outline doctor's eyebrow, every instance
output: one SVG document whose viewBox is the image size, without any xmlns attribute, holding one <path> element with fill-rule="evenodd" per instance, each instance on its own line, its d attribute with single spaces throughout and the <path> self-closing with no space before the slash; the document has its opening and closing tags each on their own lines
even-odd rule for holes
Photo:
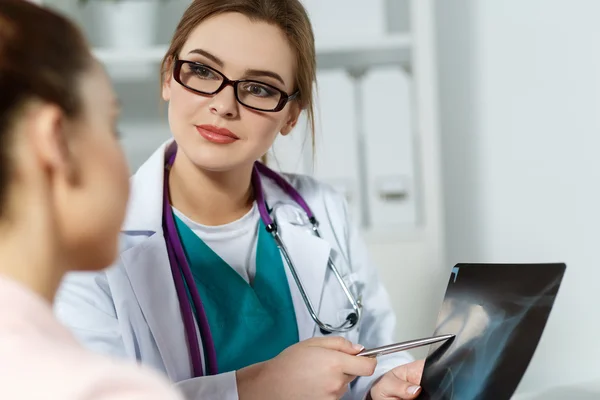
<svg viewBox="0 0 600 400">
<path fill-rule="evenodd" d="M 245 76 L 259 77 L 263 76 L 266 77 L 270 77 L 277 80 L 282 84 L 285 85 L 283 78 L 278 74 L 272 71 L 256 69 L 245 69 Z M 203 56 L 207 58 L 222 68 L 225 64 L 221 59 L 209 52 L 205 50 L 201 49 L 193 49 L 187 54 L 198 54 Z"/>
<path fill-rule="evenodd" d="M 221 59 L 205 50 L 199 49 L 193 49 L 195 50 L 191 50 L 188 54 L 198 54 L 203 56 L 209 59 L 215 63 L 220 67 L 222 68 L 224 66 L 224 62 Z"/>
<path fill-rule="evenodd" d="M 252 76 L 256 77 L 260 76 L 264 76 L 273 78 L 277 80 L 282 84 L 285 85 L 284 81 L 283 80 L 280 75 L 276 73 L 271 71 L 261 70 L 251 69 L 247 69 L 244 73 L 248 76 Z"/>
</svg>

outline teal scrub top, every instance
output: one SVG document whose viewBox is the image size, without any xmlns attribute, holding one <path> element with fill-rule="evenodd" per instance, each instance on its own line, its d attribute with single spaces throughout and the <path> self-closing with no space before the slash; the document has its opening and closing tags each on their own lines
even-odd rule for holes
<svg viewBox="0 0 600 400">
<path fill-rule="evenodd" d="M 219 373 L 234 371 L 250 365 L 270 359 L 276 356 L 283 350 L 299 341 L 297 322 L 290 291 L 281 255 L 273 238 L 266 230 L 263 221 L 259 222 L 256 256 L 256 270 L 255 277 L 251 285 L 247 282 L 229 265 L 206 244 L 182 221 L 174 214 L 176 226 L 196 285 L 204 307 L 215 346 Z"/>
</svg>

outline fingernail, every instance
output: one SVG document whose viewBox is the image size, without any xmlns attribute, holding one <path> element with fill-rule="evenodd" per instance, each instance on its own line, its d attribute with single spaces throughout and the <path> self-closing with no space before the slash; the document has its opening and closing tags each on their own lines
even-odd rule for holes
<svg viewBox="0 0 600 400">
<path fill-rule="evenodd" d="M 353 349 L 359 352 L 363 350 L 364 350 L 364 346 L 363 346 L 359 344 L 353 344 Z"/>
<path fill-rule="evenodd" d="M 413 395 L 417 393 L 420 389 L 420 386 L 409 386 L 407 390 L 409 394 Z"/>
</svg>

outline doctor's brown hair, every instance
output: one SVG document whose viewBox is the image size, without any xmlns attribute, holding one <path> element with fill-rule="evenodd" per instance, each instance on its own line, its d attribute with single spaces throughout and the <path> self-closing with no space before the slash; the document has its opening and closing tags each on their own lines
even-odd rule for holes
<svg viewBox="0 0 600 400">
<path fill-rule="evenodd" d="M 307 12 L 299 0 L 194 0 L 185 12 L 174 34 L 170 47 L 163 59 L 161 66 L 161 75 L 163 82 L 167 74 L 172 73 L 173 61 L 177 57 L 191 33 L 198 25 L 209 18 L 223 13 L 236 12 L 244 15 L 253 21 L 261 21 L 279 27 L 286 36 L 296 56 L 295 84 L 300 93 L 298 99 L 301 108 L 306 110 L 312 139 L 313 153 L 315 144 L 315 116 L 313 96 L 313 85 L 316 85 L 316 57 L 313 31 Z"/>
<path fill-rule="evenodd" d="M 11 132 L 26 105 L 33 100 L 54 104 L 62 110 L 67 118 L 77 118 L 83 109 L 79 91 L 79 77 L 92 66 L 92 57 L 84 37 L 78 29 L 65 18 L 49 10 L 24 0 L 0 0 L 0 217 L 4 214 L 4 202 L 8 185 L 12 174 L 11 163 Z"/>
</svg>

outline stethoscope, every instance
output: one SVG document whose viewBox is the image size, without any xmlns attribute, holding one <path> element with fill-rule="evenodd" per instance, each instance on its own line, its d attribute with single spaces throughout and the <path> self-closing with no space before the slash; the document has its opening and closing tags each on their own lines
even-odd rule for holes
<svg viewBox="0 0 600 400">
<path fill-rule="evenodd" d="M 204 351 L 206 368 L 209 375 L 214 375 L 218 373 L 216 352 L 207 317 L 181 242 L 178 233 L 171 208 L 168 188 L 169 184 L 169 171 L 175 158 L 175 150 L 168 158 L 165 167 L 163 190 L 163 227 L 168 256 L 181 311 L 188 344 L 194 377 L 203 376 L 202 357 L 194 317 L 194 311 L 187 296 L 188 290 L 194 307 Z M 361 317 L 361 305 L 351 292 L 332 260 L 330 255 L 328 262 L 328 266 L 332 271 L 353 308 L 342 324 L 335 326 L 325 323 L 319 319 L 299 277 L 285 245 L 279 233 L 277 223 L 272 219 L 267 207 L 263 192 L 260 174 L 264 175 L 272 180 L 304 210 L 310 222 L 313 234 L 320 238 L 319 224 L 311 210 L 297 190 L 290 185 L 283 177 L 263 164 L 256 161 L 252 173 L 252 184 L 260 216 L 268 231 L 274 239 L 285 261 L 289 268 L 311 317 L 324 335 L 335 332 L 346 332 L 354 328 L 358 323 Z"/>
</svg>

